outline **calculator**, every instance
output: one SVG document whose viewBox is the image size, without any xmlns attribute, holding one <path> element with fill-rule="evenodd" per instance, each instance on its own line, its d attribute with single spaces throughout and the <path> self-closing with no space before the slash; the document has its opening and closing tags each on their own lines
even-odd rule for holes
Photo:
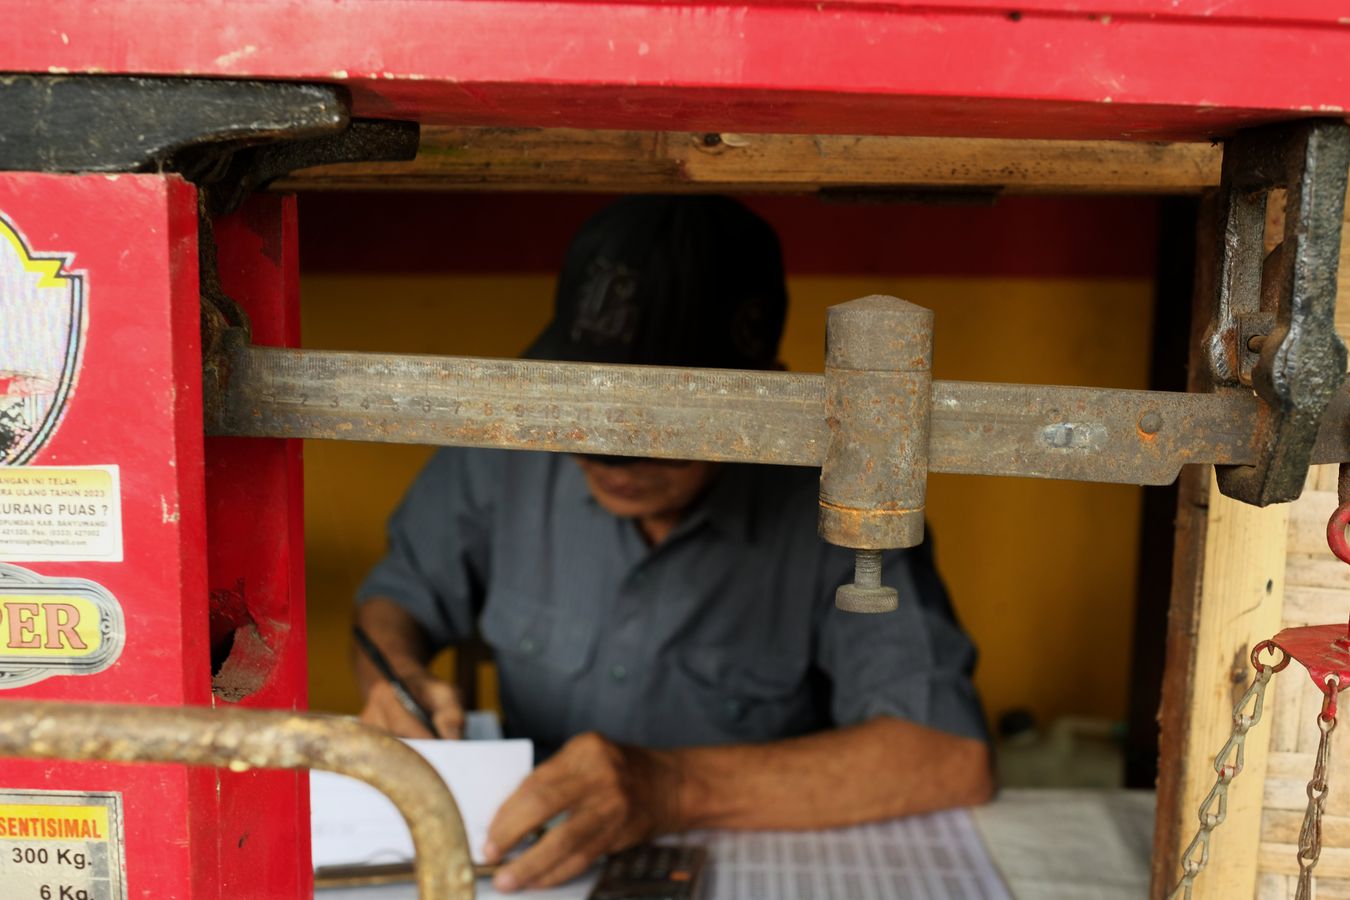
<svg viewBox="0 0 1350 900">
<path fill-rule="evenodd" d="M 701 846 L 642 844 L 611 855 L 605 861 L 599 879 L 588 896 L 588 900 L 695 900 L 699 899 L 707 852 Z"/>
</svg>

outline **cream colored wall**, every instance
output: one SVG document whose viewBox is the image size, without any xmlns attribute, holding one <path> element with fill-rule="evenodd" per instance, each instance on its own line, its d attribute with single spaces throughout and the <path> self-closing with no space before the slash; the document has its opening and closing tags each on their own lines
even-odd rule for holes
<svg viewBox="0 0 1350 900">
<path fill-rule="evenodd" d="M 928 493 L 929 520 L 942 570 L 960 615 L 982 650 L 977 681 L 991 716 L 1015 706 L 1027 706 L 1044 721 L 1066 713 L 1122 718 L 1126 704 L 1139 520 L 1138 488 L 934 474 Z M 812 276 L 791 279 L 792 308 L 782 353 L 791 370 L 819 371 L 823 364 L 824 310 L 830 304 L 872 293 L 893 294 L 936 310 L 935 371 L 937 378 L 1146 388 L 1152 289 L 1147 281 L 996 279 L 841 278 Z M 516 354 L 546 322 L 551 304 L 552 278 L 538 276 L 311 276 L 302 280 L 304 346 L 492 356 Z M 309 441 L 306 453 L 306 531 L 312 704 L 317 710 L 352 711 L 358 701 L 345 656 L 350 598 L 364 573 L 383 551 L 383 521 L 427 455 L 428 448 Z"/>
</svg>

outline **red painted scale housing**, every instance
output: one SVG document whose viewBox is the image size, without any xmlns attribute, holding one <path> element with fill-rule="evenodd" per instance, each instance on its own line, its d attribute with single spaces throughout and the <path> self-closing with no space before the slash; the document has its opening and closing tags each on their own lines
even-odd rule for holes
<svg viewBox="0 0 1350 900">
<path fill-rule="evenodd" d="M 459 125 L 1045 138 L 1205 139 L 1258 123 L 1341 114 L 1350 106 L 1350 26 L 1339 0 L 1020 0 L 854 0 L 709 3 L 588 0 L 268 0 L 246 4 L 168 0 L 0 0 L 0 71 L 12 73 L 176 76 L 334 83 L 350 90 L 356 116 Z M 0 173 L 0 210 L 38 253 L 65 254 L 86 280 L 88 320 L 81 369 L 61 425 L 27 465 L 119 466 L 124 556 L 120 562 L 18 562 L 43 576 L 89 578 L 117 598 L 125 614 L 126 644 L 114 666 L 95 675 L 56 677 L 1 693 L 9 697 L 197 706 L 228 703 L 295 709 L 306 705 L 299 446 L 293 441 L 203 440 L 196 191 L 176 176 Z M 297 774 L 4 760 L 0 765 L 0 789 L 116 791 L 123 797 L 129 896 L 202 900 L 307 896 L 311 888 L 305 779 Z M 250 313 L 255 343 L 293 346 L 299 338 L 294 200 L 263 195 L 215 226 L 223 288 Z"/>
<path fill-rule="evenodd" d="M 121 489 L 122 561 L 14 563 L 43 576 L 93 580 L 121 604 L 126 643 L 115 665 L 97 674 L 53 677 L 0 693 L 5 698 L 202 706 L 227 703 L 302 710 L 307 698 L 299 441 L 232 441 L 203 438 L 196 189 L 177 177 L 0 173 L 0 213 L 36 256 L 65 256 L 63 270 L 80 274 L 86 310 L 82 357 L 64 417 L 27 466 L 118 466 Z M 297 772 L 237 772 L 201 768 L 2 760 L 0 790 L 116 791 L 122 795 L 128 896 L 163 898 L 299 897 L 309 894 L 307 780 Z M 255 337 L 266 344 L 296 345 L 299 337 L 295 199 L 262 195 L 216 225 L 222 283 L 249 311 Z M 216 650 L 229 652 L 213 690 L 211 606 L 227 605 L 232 596 L 244 613 Z"/>
</svg>

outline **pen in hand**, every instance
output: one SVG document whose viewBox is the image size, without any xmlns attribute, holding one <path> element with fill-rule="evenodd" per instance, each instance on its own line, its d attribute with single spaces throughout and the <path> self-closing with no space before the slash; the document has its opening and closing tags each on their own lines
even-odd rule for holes
<svg viewBox="0 0 1350 900">
<path fill-rule="evenodd" d="M 406 684 L 394 671 L 388 660 L 369 636 L 360 626 L 353 624 L 353 636 L 358 646 L 384 679 L 389 682 L 399 703 L 435 737 L 442 737 L 435 725 L 430 712 L 412 695 Z"/>
</svg>

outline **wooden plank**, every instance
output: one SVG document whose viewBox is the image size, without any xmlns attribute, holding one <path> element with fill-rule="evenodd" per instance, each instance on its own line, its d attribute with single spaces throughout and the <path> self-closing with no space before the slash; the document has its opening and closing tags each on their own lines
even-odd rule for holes
<svg viewBox="0 0 1350 900">
<path fill-rule="evenodd" d="M 1185 622 L 1178 621 L 1187 611 L 1174 601 L 1169 631 L 1186 633 L 1169 643 L 1168 678 L 1164 686 L 1163 766 L 1159 778 L 1158 831 L 1169 835 L 1167 846 L 1156 842 L 1153 897 L 1163 896 L 1177 878 L 1179 857 L 1195 833 L 1197 808 L 1215 781 L 1213 758 L 1230 734 L 1232 707 L 1250 682 L 1249 648 L 1279 629 L 1284 562 L 1282 537 L 1287 527 L 1287 507 L 1254 508 L 1222 496 L 1211 480 L 1205 514 L 1202 571 L 1197 575 L 1198 593 Z M 1195 886 L 1195 898 L 1238 898 L 1254 896 L 1268 746 L 1273 730 L 1264 722 L 1248 734 L 1244 772 L 1229 793 L 1228 819 L 1211 839 L 1211 853 L 1223 863 L 1209 868 Z M 1186 688 L 1186 718 L 1167 714 Z M 1174 647 L 1188 642 L 1189 657 L 1174 656 Z M 1157 858 L 1166 855 L 1169 866 L 1162 868 Z"/>
<path fill-rule="evenodd" d="M 1232 708 L 1251 682 L 1250 648 L 1276 631 L 1281 617 L 1288 521 L 1287 507 L 1253 508 L 1221 495 L 1209 468 L 1188 467 L 1182 478 L 1178 503 L 1177 536 L 1162 703 L 1159 777 L 1151 893 L 1156 900 L 1166 896 L 1180 874 L 1179 859 L 1196 831 L 1198 806 L 1216 781 L 1213 760 L 1232 732 Z M 1256 891 L 1256 863 L 1270 727 L 1257 727 L 1248 734 L 1244 771 L 1229 793 L 1227 822 L 1211 838 L 1211 854 L 1223 863 L 1210 866 L 1195 885 L 1194 898 L 1252 898 Z M 1200 253 L 1192 325 L 1190 390 L 1206 390 L 1204 367 L 1199 361 L 1200 335 L 1209 319 L 1212 256 Z M 1221 238 L 1212 195 L 1201 207 L 1199 247 Z"/>
<path fill-rule="evenodd" d="M 1338 471 L 1338 465 L 1321 465 L 1312 467 L 1310 474 L 1308 485 L 1309 490 L 1335 493 L 1337 489 Z M 1345 333 L 1338 322 L 1337 327 L 1338 333 Z M 1343 277 L 1338 289 L 1338 296 L 1344 282 Z"/>
<path fill-rule="evenodd" d="M 1291 875 L 1263 873 L 1260 880 L 1257 898 L 1261 900 L 1290 900 L 1295 894 L 1297 878 Z M 1328 878 L 1319 876 L 1316 880 L 1316 892 L 1317 900 L 1350 900 L 1350 879 L 1338 878 Z"/>
<path fill-rule="evenodd" d="M 1169 605 L 1165 665 L 1159 712 L 1159 756 L 1151 897 L 1158 900 L 1168 895 L 1178 875 L 1181 854 L 1194 828 L 1195 816 L 1186 809 L 1190 737 L 1192 718 L 1190 696 L 1196 675 L 1196 662 L 1192 652 L 1198 626 L 1210 476 L 1208 467 L 1185 467 L 1179 481 L 1176 519 L 1172 590 Z"/>
<path fill-rule="evenodd" d="M 344 164 L 301 170 L 277 183 L 280 189 L 445 189 L 627 191 L 752 191 L 797 192 L 831 188 L 881 187 L 938 190 L 992 189 L 1006 192 L 1193 193 L 1218 183 L 1222 147 L 1209 143 L 1023 140 L 788 134 L 707 134 L 703 133 L 441 127 L 425 126 L 418 158 L 409 162 Z"/>
<path fill-rule="evenodd" d="M 1304 587 L 1321 588 L 1342 591 L 1350 591 L 1350 567 L 1337 559 L 1325 548 L 1319 555 L 1307 554 L 1291 558 L 1291 565 L 1286 577 L 1288 584 Z M 1332 507 L 1324 509 L 1325 516 L 1331 515 Z M 1333 616 L 1331 620 L 1344 619 L 1344 614 Z M 1350 603 L 1350 593 L 1346 600 Z"/>
<path fill-rule="evenodd" d="M 1289 876 L 1297 872 L 1296 843 L 1307 803 L 1306 784 L 1311 775 L 1319 733 L 1314 721 L 1322 696 L 1299 665 L 1293 665 L 1278 678 L 1271 706 L 1272 740 L 1264 794 L 1261 841 L 1258 855 L 1260 874 L 1259 900 L 1289 897 L 1294 883 Z M 1331 556 L 1326 543 L 1326 520 L 1339 501 L 1336 494 L 1337 466 L 1319 466 L 1310 471 L 1307 490 L 1290 508 L 1285 600 L 1282 627 L 1344 621 L 1350 606 L 1350 567 Z M 1350 819 L 1345 798 L 1350 797 L 1350 756 L 1333 751 L 1329 779 L 1331 788 L 1324 825 L 1324 854 L 1317 870 L 1316 892 L 1324 900 L 1350 897 Z M 1350 297 L 1350 231 L 1343 230 L 1338 285 L 1339 298 Z M 1336 328 L 1344 339 L 1350 332 L 1350 303 L 1343 300 L 1337 305 Z"/>
<path fill-rule="evenodd" d="M 1287 547 L 1291 555 L 1325 556 L 1329 552 L 1326 535 L 1327 519 L 1338 503 L 1335 491 L 1309 490 L 1305 488 L 1303 495 L 1292 505 L 1290 525 Z M 1335 470 L 1335 466 L 1317 467 Z"/>
<path fill-rule="evenodd" d="M 1290 875 L 1298 875 L 1297 843 L 1263 843 L 1260 847 L 1257 861 L 1261 871 L 1267 873 Z M 1325 880 L 1350 878 L 1350 849 L 1326 846 L 1325 842 L 1316 870 L 1317 898 L 1323 898 L 1322 885 Z"/>
<path fill-rule="evenodd" d="M 1267 695 L 1268 713 L 1271 731 L 1270 748 L 1273 764 L 1276 757 L 1298 752 L 1300 730 L 1303 718 L 1302 712 L 1303 700 L 1307 693 L 1305 686 L 1296 678 L 1276 677 Z"/>
<path fill-rule="evenodd" d="M 1300 777 L 1288 778 L 1272 778 L 1268 776 L 1263 789 L 1263 806 L 1266 811 L 1296 811 L 1301 813 L 1306 807 L 1307 800 L 1306 795 L 1307 774 Z"/>
<path fill-rule="evenodd" d="M 1283 537 L 1287 528 L 1287 506 L 1255 508 L 1222 496 L 1211 483 L 1201 589 L 1193 648 L 1190 726 L 1183 769 L 1182 808 L 1192 823 L 1199 805 L 1214 783 L 1213 757 L 1230 735 L 1232 707 L 1250 682 L 1252 671 L 1248 659 L 1251 646 L 1274 633 L 1280 625 L 1285 561 Z M 1256 856 L 1271 728 L 1258 726 L 1247 735 L 1245 769 L 1229 793 L 1227 822 L 1211 838 L 1211 853 L 1223 864 L 1210 867 L 1196 885 L 1195 898 L 1242 898 L 1255 896 Z M 1179 853 L 1193 834 L 1193 826 L 1180 835 Z"/>
<path fill-rule="evenodd" d="M 1316 883 L 1316 894 L 1317 900 L 1350 900 L 1350 879 L 1319 876 Z M 1283 898 L 1292 898 L 1295 893 L 1297 878 L 1286 876 L 1288 880 L 1288 886 Z"/>
<path fill-rule="evenodd" d="M 1301 816 L 1307 807 L 1306 786 L 1312 774 L 1316 749 L 1291 752 L 1272 752 L 1268 762 L 1265 806 L 1267 815 L 1275 811 L 1295 811 Z M 1329 770 L 1330 793 L 1326 812 L 1328 816 L 1350 818 L 1350 755 L 1333 742 L 1333 749 Z M 1307 713 L 1305 719 L 1314 733 L 1317 729 L 1312 723 L 1320 707 L 1320 695 L 1312 685 L 1310 679 L 1304 679 L 1309 689 L 1306 703 L 1302 706 Z M 1350 839 L 1339 845 L 1350 849 Z"/>
<path fill-rule="evenodd" d="M 1326 623 L 1343 619 L 1350 609 L 1344 589 L 1304 585 L 1291 585 L 1288 579 L 1291 572 L 1286 573 L 1285 614 L 1282 627 L 1291 627 Z"/>
<path fill-rule="evenodd" d="M 1305 784 L 1311 774 L 1314 758 L 1312 753 L 1302 753 L 1295 751 L 1286 752 L 1271 752 L 1268 763 L 1267 774 L 1267 779 L 1286 779 L 1295 780 L 1302 779 Z"/>
<path fill-rule="evenodd" d="M 1269 810 L 1262 816 L 1262 842 L 1297 845 L 1304 816 L 1303 809 L 1297 810 Z M 1350 817 L 1327 815 L 1323 819 L 1323 845 L 1343 848 L 1350 847 Z"/>
<path fill-rule="evenodd" d="M 1263 873 L 1259 876 L 1257 889 L 1256 900 L 1286 900 L 1293 895 L 1296 882 L 1288 876 L 1270 873 Z"/>
</svg>

